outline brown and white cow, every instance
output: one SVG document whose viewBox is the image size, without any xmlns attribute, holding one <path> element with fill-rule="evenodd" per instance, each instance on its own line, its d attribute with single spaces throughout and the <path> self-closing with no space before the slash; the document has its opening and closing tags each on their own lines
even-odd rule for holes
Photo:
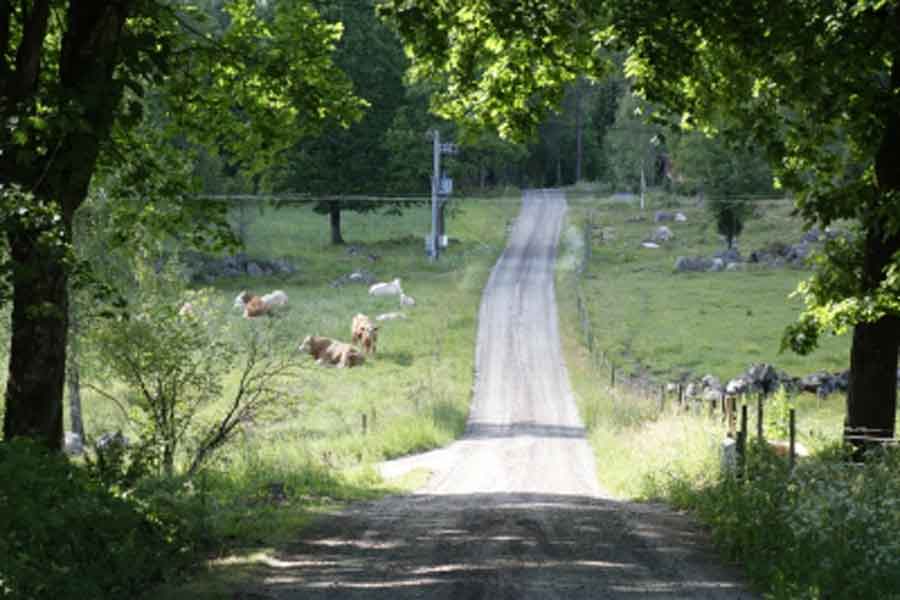
<svg viewBox="0 0 900 600">
<path fill-rule="evenodd" d="M 268 314 L 270 308 L 261 297 L 257 296 L 246 290 L 243 290 L 236 300 L 236 305 L 239 301 L 243 308 L 243 316 L 246 318 L 254 318 Z"/>
<path fill-rule="evenodd" d="M 311 335 L 305 338 L 299 348 L 300 352 L 308 353 L 316 360 L 317 364 L 325 366 L 336 366 L 340 368 L 357 366 L 362 364 L 366 358 L 359 351 L 350 344 L 337 341 L 326 337 Z"/>
<path fill-rule="evenodd" d="M 374 325 L 368 316 L 360 313 L 354 316 L 351 329 L 352 343 L 360 345 L 366 354 L 374 354 L 376 350 L 377 336 L 379 327 Z"/>
</svg>

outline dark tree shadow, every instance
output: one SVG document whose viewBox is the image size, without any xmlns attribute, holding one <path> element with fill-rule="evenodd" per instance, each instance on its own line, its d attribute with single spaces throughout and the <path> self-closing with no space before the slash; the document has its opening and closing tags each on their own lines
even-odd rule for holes
<svg viewBox="0 0 900 600">
<path fill-rule="evenodd" d="M 287 548 L 255 570 L 256 581 L 236 589 L 233 599 L 277 598 L 394 600 L 432 598 L 449 599 L 513 599 L 682 598 L 739 599 L 759 597 L 748 591 L 738 575 L 711 553 L 708 537 L 687 518 L 657 506 L 626 503 L 594 497 L 541 494 L 472 494 L 468 495 L 416 495 L 357 505 L 346 511 L 323 517 L 303 534 L 304 540 Z"/>
</svg>

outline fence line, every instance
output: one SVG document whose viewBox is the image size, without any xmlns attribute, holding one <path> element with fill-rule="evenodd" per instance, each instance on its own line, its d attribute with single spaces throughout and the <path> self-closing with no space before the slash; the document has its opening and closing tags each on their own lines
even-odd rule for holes
<svg viewBox="0 0 900 600">
<path fill-rule="evenodd" d="M 618 396 L 618 389 L 623 389 L 633 395 L 643 396 L 646 401 L 655 398 L 657 414 L 661 414 L 668 409 L 669 401 L 674 394 L 675 411 L 679 413 L 686 411 L 695 414 L 702 412 L 704 402 L 708 403 L 708 415 L 711 419 L 720 413 L 728 434 L 738 442 L 740 453 L 747 440 L 746 415 L 751 397 L 748 393 L 730 395 L 721 390 L 715 399 L 699 397 L 686 398 L 686 388 L 683 382 L 671 383 L 655 382 L 643 377 L 636 383 L 628 377 L 624 377 L 615 363 L 611 353 L 599 347 L 584 297 L 583 284 L 592 257 L 593 235 L 595 227 L 595 211 L 591 209 L 584 224 L 582 252 L 576 263 L 574 288 L 579 321 L 583 340 L 589 353 L 591 368 L 598 376 L 603 369 L 608 369 L 609 384 L 614 403 Z M 863 428 L 852 428 L 844 427 L 844 439 L 856 443 L 888 445 L 900 445 L 900 439 L 886 435 L 886 431 Z M 757 393 L 756 429 L 757 439 L 764 440 L 764 405 L 767 394 Z M 790 461 L 795 461 L 795 409 L 789 408 Z M 737 408 L 741 405 L 741 429 L 736 431 Z"/>
</svg>

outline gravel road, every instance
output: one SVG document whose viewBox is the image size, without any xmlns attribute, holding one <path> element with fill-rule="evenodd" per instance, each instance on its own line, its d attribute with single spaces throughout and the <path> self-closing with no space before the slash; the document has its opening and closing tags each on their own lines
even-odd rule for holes
<svg viewBox="0 0 900 600">
<path fill-rule="evenodd" d="M 504 253 L 494 269 L 484 293 L 479 320 L 476 386 L 466 436 L 447 448 L 383 464 L 382 471 L 388 477 L 422 466 L 434 473 L 425 487 L 411 495 L 390 497 L 324 517 L 303 533 L 303 540 L 286 549 L 260 569 L 259 582 L 235 592 L 234 598 L 386 599 L 510 599 L 753 598 L 733 568 L 726 567 L 711 552 L 708 539 L 690 519 L 659 506 L 618 501 L 605 494 L 597 482 L 595 462 L 576 409 L 560 348 L 553 278 L 556 249 L 566 205 L 562 193 L 548 190 L 525 192 L 522 209 Z"/>
</svg>

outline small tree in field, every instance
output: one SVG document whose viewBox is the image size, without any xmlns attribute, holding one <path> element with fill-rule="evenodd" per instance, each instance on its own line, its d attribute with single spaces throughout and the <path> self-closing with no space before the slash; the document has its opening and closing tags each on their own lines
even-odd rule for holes
<svg viewBox="0 0 900 600">
<path fill-rule="evenodd" d="M 715 219 L 718 233 L 725 237 L 727 246 L 730 250 L 734 245 L 734 241 L 742 232 L 745 218 L 749 213 L 749 202 L 745 199 L 714 196 L 707 199 L 707 208 Z"/>
<path fill-rule="evenodd" d="M 157 275 L 148 267 L 142 267 L 141 296 L 132 306 L 129 318 L 108 321 L 97 328 L 92 340 L 105 381 L 121 382 L 127 391 L 122 400 L 114 387 L 92 384 L 91 388 L 119 406 L 141 438 L 140 446 L 148 451 L 160 472 L 168 476 L 175 474 L 179 458 L 185 458 L 188 475 L 193 475 L 216 449 L 229 442 L 245 423 L 267 409 L 282 392 L 280 384 L 288 375 L 295 374 L 295 356 L 275 341 L 271 322 L 246 322 L 233 316 L 231 325 L 227 307 L 213 305 L 204 292 L 178 293 L 177 275 L 168 270 Z M 179 314 L 184 299 L 189 299 L 193 309 L 186 314 Z M 239 374 L 236 386 L 225 386 L 226 379 L 235 372 Z"/>
<path fill-rule="evenodd" d="M 759 149 L 748 145 L 730 145 L 718 137 L 711 137 L 698 132 L 689 132 L 678 137 L 674 147 L 673 157 L 682 190 L 691 193 L 702 191 L 707 198 L 706 207 L 716 221 L 718 232 L 725 237 L 729 248 L 733 247 L 734 240 L 741 234 L 745 220 L 751 213 L 751 196 L 771 193 L 773 176 Z"/>
</svg>

